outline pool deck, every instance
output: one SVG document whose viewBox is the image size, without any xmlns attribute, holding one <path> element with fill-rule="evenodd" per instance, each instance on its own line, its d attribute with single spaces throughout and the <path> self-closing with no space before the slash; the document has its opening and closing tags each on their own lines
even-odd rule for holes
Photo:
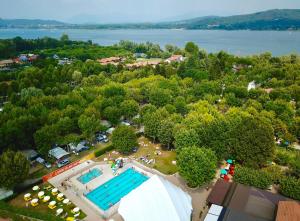
<svg viewBox="0 0 300 221">
<path fill-rule="evenodd" d="M 119 203 L 116 204 L 106 212 L 106 217 L 103 216 L 103 212 L 83 195 L 86 191 L 91 191 L 114 177 L 109 164 L 105 162 L 96 162 L 89 160 L 49 180 L 51 184 L 59 189 L 68 198 L 88 216 L 83 220 L 88 221 L 104 221 L 109 220 L 105 217 L 111 218 L 115 221 L 123 221 L 123 218 L 118 214 L 117 210 L 119 206 Z M 182 189 L 184 191 L 190 194 L 192 198 L 193 214 L 192 221 L 203 221 L 208 209 L 206 205 L 206 200 L 216 179 L 208 187 L 204 186 L 200 188 L 192 189 L 187 187 L 186 183 L 177 173 L 173 175 L 165 175 L 154 169 L 148 167 L 134 160 L 130 160 L 119 172 L 121 172 L 132 166 L 137 170 L 144 173 L 150 177 L 154 174 L 161 176 Z M 93 167 L 97 167 L 102 169 L 103 174 L 87 183 L 88 190 L 86 189 L 86 185 L 84 185 L 77 180 L 79 176 Z M 60 185 L 62 182 L 68 178 L 72 185 L 72 187 L 66 188 Z M 217 173 L 216 178 L 220 176 Z"/>
<path fill-rule="evenodd" d="M 82 210 L 87 214 L 86 220 L 90 221 L 99 220 L 106 220 L 103 218 L 112 216 L 116 213 L 120 203 L 117 203 L 106 211 L 101 210 L 101 209 L 84 196 L 84 195 L 100 186 L 109 180 L 115 177 L 109 164 L 104 162 L 94 162 L 89 160 L 49 180 L 52 185 L 58 188 L 60 192 L 61 192 Z M 92 180 L 86 184 L 82 184 L 77 178 L 94 168 L 98 168 L 102 171 L 102 175 Z M 118 170 L 118 173 L 121 173 L 127 169 L 132 167 L 136 170 L 144 174 L 150 178 L 153 174 L 144 170 L 130 162 L 127 163 L 125 163 L 124 167 Z M 62 182 L 64 184 L 62 187 Z"/>
</svg>

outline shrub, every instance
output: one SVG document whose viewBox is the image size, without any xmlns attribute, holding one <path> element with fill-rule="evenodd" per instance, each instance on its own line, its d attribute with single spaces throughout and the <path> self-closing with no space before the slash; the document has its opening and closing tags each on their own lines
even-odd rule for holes
<svg viewBox="0 0 300 221">
<path fill-rule="evenodd" d="M 272 166 L 270 166 L 262 169 L 262 171 L 266 172 L 271 178 L 273 183 L 274 183 L 278 184 L 283 177 L 284 177 L 284 173 L 281 168 L 280 166 L 276 165 Z"/>
<path fill-rule="evenodd" d="M 296 200 L 300 200 L 300 179 L 296 179 L 298 178 L 288 176 L 281 179 L 280 184 L 280 193 L 288 197 L 292 198 Z"/>
<path fill-rule="evenodd" d="M 257 170 L 245 167 L 236 167 L 234 178 L 234 181 L 239 183 L 247 185 L 252 186 L 259 188 L 264 189 L 268 188 L 272 183 L 272 176 L 266 172 L 261 170 Z"/>
<path fill-rule="evenodd" d="M 274 162 L 280 165 L 286 166 L 290 164 L 294 156 L 294 154 L 290 151 L 289 151 L 282 149 L 277 148 L 276 150 L 275 159 L 274 157 Z"/>
<path fill-rule="evenodd" d="M 99 150 L 95 151 L 95 157 L 98 157 L 106 153 L 107 152 L 108 152 L 114 149 L 113 145 L 109 145 Z"/>
</svg>

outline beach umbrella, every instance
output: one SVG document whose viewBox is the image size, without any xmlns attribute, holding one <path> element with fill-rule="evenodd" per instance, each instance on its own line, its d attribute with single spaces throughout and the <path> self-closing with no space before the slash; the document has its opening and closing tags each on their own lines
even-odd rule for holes
<svg viewBox="0 0 300 221">
<path fill-rule="evenodd" d="M 31 200 L 31 203 L 34 204 L 38 202 L 38 200 L 39 199 L 35 198 Z"/>
<path fill-rule="evenodd" d="M 45 196 L 43 200 L 45 202 L 49 201 L 50 200 L 50 196 Z"/>
<path fill-rule="evenodd" d="M 31 194 L 30 193 L 26 193 L 24 196 L 24 198 L 30 198 L 31 196 Z"/>
<path fill-rule="evenodd" d="M 31 189 L 34 191 L 35 191 L 39 190 L 39 186 L 35 186 Z"/>
<path fill-rule="evenodd" d="M 64 211 L 62 210 L 64 209 L 60 208 L 56 210 L 56 214 L 59 215 Z"/>
<path fill-rule="evenodd" d="M 38 194 L 38 197 L 40 197 L 44 196 L 44 191 L 40 191 Z"/>
<path fill-rule="evenodd" d="M 60 193 L 56 196 L 59 198 L 63 198 L 64 194 L 62 193 Z"/>
<path fill-rule="evenodd" d="M 56 205 L 56 201 L 52 201 L 48 204 L 51 206 L 55 206 Z"/>
<path fill-rule="evenodd" d="M 67 204 L 71 201 L 68 199 L 64 199 L 63 202 L 63 204 Z"/>
<path fill-rule="evenodd" d="M 232 159 L 228 159 L 227 162 L 227 163 L 232 164 L 233 162 L 233 160 Z"/>
<path fill-rule="evenodd" d="M 226 175 L 227 173 L 228 172 L 224 169 L 221 169 L 221 173 L 222 175 Z"/>
<path fill-rule="evenodd" d="M 79 210 L 79 207 L 75 207 L 72 211 L 75 213 L 79 212 L 80 208 Z"/>
<path fill-rule="evenodd" d="M 55 188 L 53 190 L 52 188 L 52 193 L 55 193 L 59 191 L 57 190 L 59 189 Z"/>
</svg>

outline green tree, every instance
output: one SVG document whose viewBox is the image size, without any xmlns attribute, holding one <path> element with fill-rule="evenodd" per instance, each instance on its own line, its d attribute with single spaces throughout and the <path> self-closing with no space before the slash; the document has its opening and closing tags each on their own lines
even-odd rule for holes
<svg viewBox="0 0 300 221">
<path fill-rule="evenodd" d="M 126 100 L 122 102 L 120 108 L 122 113 L 125 118 L 130 119 L 136 115 L 137 115 L 138 111 L 139 111 L 139 107 L 138 103 L 134 100 Z"/>
<path fill-rule="evenodd" d="M 187 129 L 183 128 L 175 132 L 175 141 L 174 141 L 176 149 L 177 152 L 181 152 L 179 151 L 183 149 L 183 148 L 191 146 L 197 146 L 199 143 L 199 138 L 195 130 L 193 129 Z"/>
<path fill-rule="evenodd" d="M 115 125 L 118 124 L 119 121 L 122 114 L 120 109 L 118 107 L 110 106 L 106 108 L 105 108 L 103 112 L 103 116 L 109 121 L 113 124 Z"/>
<path fill-rule="evenodd" d="M 217 158 L 212 150 L 203 148 L 199 148 L 194 146 L 195 147 L 187 147 L 182 149 L 179 154 L 177 160 L 177 164 L 179 168 L 179 172 L 182 177 L 186 180 L 189 186 L 194 187 L 200 186 L 212 180 L 215 176 L 217 164 Z"/>
<path fill-rule="evenodd" d="M 30 163 L 29 162 L 24 155 L 20 152 L 15 152 L 10 150 L 6 150 L 0 157 L 0 175 L 1 173 L 0 180 L 0 187 L 4 187 L 9 189 L 14 187 L 18 184 L 22 183 L 28 176 L 30 167 Z"/>
<path fill-rule="evenodd" d="M 135 146 L 136 148 L 138 144 L 137 142 L 137 138 L 134 129 L 128 126 L 123 125 L 118 127 L 113 131 L 112 138 L 112 144 L 116 149 L 122 153 L 127 154 L 128 154 L 132 151 Z"/>
<path fill-rule="evenodd" d="M 169 150 L 171 144 L 173 140 L 173 130 L 175 125 L 173 121 L 169 118 L 162 121 L 161 121 L 160 125 L 158 129 L 158 133 L 157 135 L 160 142 L 164 145 L 168 147 Z"/>
<path fill-rule="evenodd" d="M 156 111 L 152 113 L 153 112 L 146 113 L 143 118 L 143 122 L 145 129 L 145 134 L 155 140 L 158 136 L 158 131 L 160 127 L 161 123 L 161 121 L 169 116 L 169 114 L 167 110 L 163 108 L 164 109 L 159 109 Z"/>
<path fill-rule="evenodd" d="M 228 141 L 227 146 L 231 149 L 231 153 L 240 164 L 256 167 L 261 167 L 267 163 L 267 161 L 272 160 L 274 152 L 274 139 L 273 130 L 271 125 L 257 117 L 247 116 L 242 116 L 239 118 L 235 118 L 230 121 L 230 125 L 228 137 Z"/>
</svg>

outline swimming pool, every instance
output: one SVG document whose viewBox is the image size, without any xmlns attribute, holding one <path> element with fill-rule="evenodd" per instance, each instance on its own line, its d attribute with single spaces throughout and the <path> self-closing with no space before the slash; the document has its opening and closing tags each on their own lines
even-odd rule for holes
<svg viewBox="0 0 300 221">
<path fill-rule="evenodd" d="M 85 184 L 98 177 L 103 174 L 102 173 L 98 168 L 93 168 L 93 169 L 77 178 L 77 180 L 83 184 Z"/>
<path fill-rule="evenodd" d="M 100 209 L 105 210 L 109 209 L 110 207 L 120 201 L 120 199 L 139 186 L 144 182 L 150 178 L 138 172 L 131 168 L 129 168 L 124 172 L 108 181 L 87 194 L 86 197 L 92 202 L 100 208 Z"/>
</svg>

